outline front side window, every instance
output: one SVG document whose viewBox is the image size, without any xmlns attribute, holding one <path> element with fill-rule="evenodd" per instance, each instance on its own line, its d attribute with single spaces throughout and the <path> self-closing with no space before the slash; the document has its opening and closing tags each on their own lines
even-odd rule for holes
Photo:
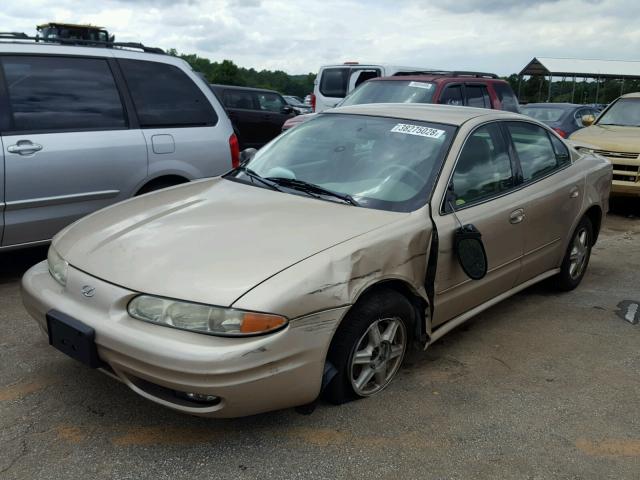
<svg viewBox="0 0 640 480">
<path fill-rule="evenodd" d="M 119 93 L 107 60 L 98 59 L 61 57 L 7 56 L 2 58 L 2 62 L 13 119 L 12 131 L 47 131 L 109 129 L 127 128 L 127 123 Z"/>
<path fill-rule="evenodd" d="M 332 97 L 343 98 L 347 92 L 350 70 L 349 68 L 328 68 L 323 70 L 321 75 L 319 89 L 321 94 L 327 97 Z"/>
<path fill-rule="evenodd" d="M 381 80 L 377 81 L 371 81 L 363 84 L 344 99 L 340 106 L 376 103 L 431 103 L 435 90 L 435 86 L 432 82 L 409 81 L 390 81 Z"/>
<path fill-rule="evenodd" d="M 454 126 L 408 120 L 358 115 L 332 114 L 323 114 L 283 134 L 258 152 L 247 166 L 266 179 L 294 179 L 320 186 L 331 191 L 350 195 L 363 207 L 395 211 L 412 211 L 426 204 L 429 199 L 436 177 L 455 132 Z M 245 182 L 261 186 L 240 170 L 232 175 Z"/>
<path fill-rule="evenodd" d="M 503 193 L 514 186 L 514 178 L 507 146 L 498 123 L 492 123 L 476 129 L 467 139 L 459 155 L 450 184 L 445 207 L 445 211 L 449 211 L 453 208 L 458 209 Z"/>
<path fill-rule="evenodd" d="M 172 65 L 156 62 L 122 59 L 118 59 L 136 109 L 141 128 L 150 128 L 204 126 L 214 125 L 217 121 L 217 117 L 213 108 L 203 93 L 193 81 L 179 68 Z"/>
<path fill-rule="evenodd" d="M 627 126 L 636 127 L 640 126 L 640 98 L 622 98 L 617 101 L 599 117 L 596 123 L 599 125 L 606 125 Z"/>
<path fill-rule="evenodd" d="M 285 105 L 285 103 L 282 98 L 278 95 L 273 93 L 258 93 L 257 95 L 260 107 L 260 109 L 271 112 L 280 113 Z"/>
<path fill-rule="evenodd" d="M 523 180 L 526 182 L 535 180 L 552 172 L 559 166 L 555 151 L 551 143 L 550 137 L 545 129 L 541 127 L 530 123 L 520 122 L 508 122 L 507 127 L 519 159 L 523 175 Z"/>
<path fill-rule="evenodd" d="M 442 92 L 439 104 L 453 105 L 462 106 L 464 102 L 463 101 L 462 86 L 458 85 L 448 87 Z"/>
</svg>

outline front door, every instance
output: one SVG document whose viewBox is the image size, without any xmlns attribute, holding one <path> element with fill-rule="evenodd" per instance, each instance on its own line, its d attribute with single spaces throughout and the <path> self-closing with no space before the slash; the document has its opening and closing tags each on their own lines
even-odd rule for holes
<svg viewBox="0 0 640 480">
<path fill-rule="evenodd" d="M 3 246 L 13 245 L 49 239 L 63 227 L 84 215 L 131 195 L 135 186 L 145 178 L 147 173 L 147 154 L 144 139 L 139 130 L 131 130 L 107 59 L 57 56 L 18 55 L 1 57 L 2 73 L 11 113 L 9 126 L 1 133 L 5 163 L 5 201 Z"/>
<path fill-rule="evenodd" d="M 518 180 L 506 138 L 498 121 L 478 127 L 466 139 L 448 184 L 449 190 L 438 210 L 434 203 L 433 216 L 439 238 L 437 269 L 434 288 L 435 293 L 433 327 L 443 323 L 512 288 L 517 281 L 524 247 L 523 213 L 527 199 L 522 189 L 517 189 Z M 488 274 L 480 280 L 471 280 L 463 271 L 454 252 L 454 234 L 461 224 L 472 224 L 480 231 L 487 255 Z"/>
<path fill-rule="evenodd" d="M 258 103 L 263 114 L 263 140 L 265 144 L 280 134 L 282 130 L 282 126 L 286 120 L 295 114 L 283 112 L 287 105 L 283 98 L 278 94 L 270 92 L 257 92 Z"/>
</svg>

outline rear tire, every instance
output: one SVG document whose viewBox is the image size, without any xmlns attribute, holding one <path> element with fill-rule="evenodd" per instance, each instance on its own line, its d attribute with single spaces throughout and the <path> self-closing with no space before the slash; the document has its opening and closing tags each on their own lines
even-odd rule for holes
<svg viewBox="0 0 640 480">
<path fill-rule="evenodd" d="M 323 392 L 324 398 L 333 404 L 340 404 L 356 399 L 374 395 L 385 389 L 397 374 L 410 343 L 414 313 L 411 303 L 401 294 L 393 290 L 381 289 L 366 295 L 350 311 L 336 332 L 328 353 L 327 359 L 338 371 Z"/>
<path fill-rule="evenodd" d="M 589 262 L 593 241 L 593 226 L 591 220 L 586 216 L 581 219 L 574 232 L 567 248 L 561 266 L 561 270 L 553 279 L 553 285 L 557 290 L 564 291 L 569 291 L 575 289 L 580 283 L 585 274 Z"/>
</svg>

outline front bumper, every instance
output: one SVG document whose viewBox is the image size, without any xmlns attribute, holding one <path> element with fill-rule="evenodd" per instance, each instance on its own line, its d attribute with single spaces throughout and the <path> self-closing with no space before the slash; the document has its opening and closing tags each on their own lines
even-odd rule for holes
<svg viewBox="0 0 640 480">
<path fill-rule="evenodd" d="M 102 370 L 121 381 L 147 399 L 185 413 L 215 417 L 237 417 L 309 403 L 319 394 L 327 349 L 333 334 L 347 307 L 330 310 L 292 320 L 285 329 L 269 335 L 244 338 L 224 338 L 183 331 L 139 321 L 130 317 L 126 310 L 127 303 L 138 293 L 95 278 L 70 266 L 65 288 L 58 284 L 50 275 L 45 261 L 34 266 L 22 277 L 23 301 L 27 310 L 46 334 L 46 312 L 56 309 L 94 328 L 98 356 L 106 365 Z M 215 396 L 219 400 L 206 404 L 189 401 L 173 392 L 190 392 Z M 88 298 L 82 295 L 81 290 L 87 285 L 95 287 L 95 296 Z"/>
</svg>

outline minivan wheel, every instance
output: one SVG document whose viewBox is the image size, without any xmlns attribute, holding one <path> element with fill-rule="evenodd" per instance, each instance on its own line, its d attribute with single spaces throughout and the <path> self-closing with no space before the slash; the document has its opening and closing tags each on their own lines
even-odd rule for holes
<svg viewBox="0 0 640 480">
<path fill-rule="evenodd" d="M 370 293 L 353 307 L 339 328 L 330 347 L 327 359 L 336 368 L 337 373 L 323 392 L 326 399 L 332 403 L 339 404 L 355 399 L 371 396 L 383 390 L 397 374 L 409 345 L 410 326 L 413 318 L 413 310 L 409 301 L 400 293 L 385 289 Z"/>
<path fill-rule="evenodd" d="M 589 218 L 585 216 L 581 220 L 576 228 L 566 251 L 561 267 L 561 272 L 554 277 L 554 285 L 558 290 L 565 291 L 569 291 L 575 289 L 580 283 L 586 271 L 590 257 L 593 241 L 593 229 L 592 224 Z"/>
</svg>

